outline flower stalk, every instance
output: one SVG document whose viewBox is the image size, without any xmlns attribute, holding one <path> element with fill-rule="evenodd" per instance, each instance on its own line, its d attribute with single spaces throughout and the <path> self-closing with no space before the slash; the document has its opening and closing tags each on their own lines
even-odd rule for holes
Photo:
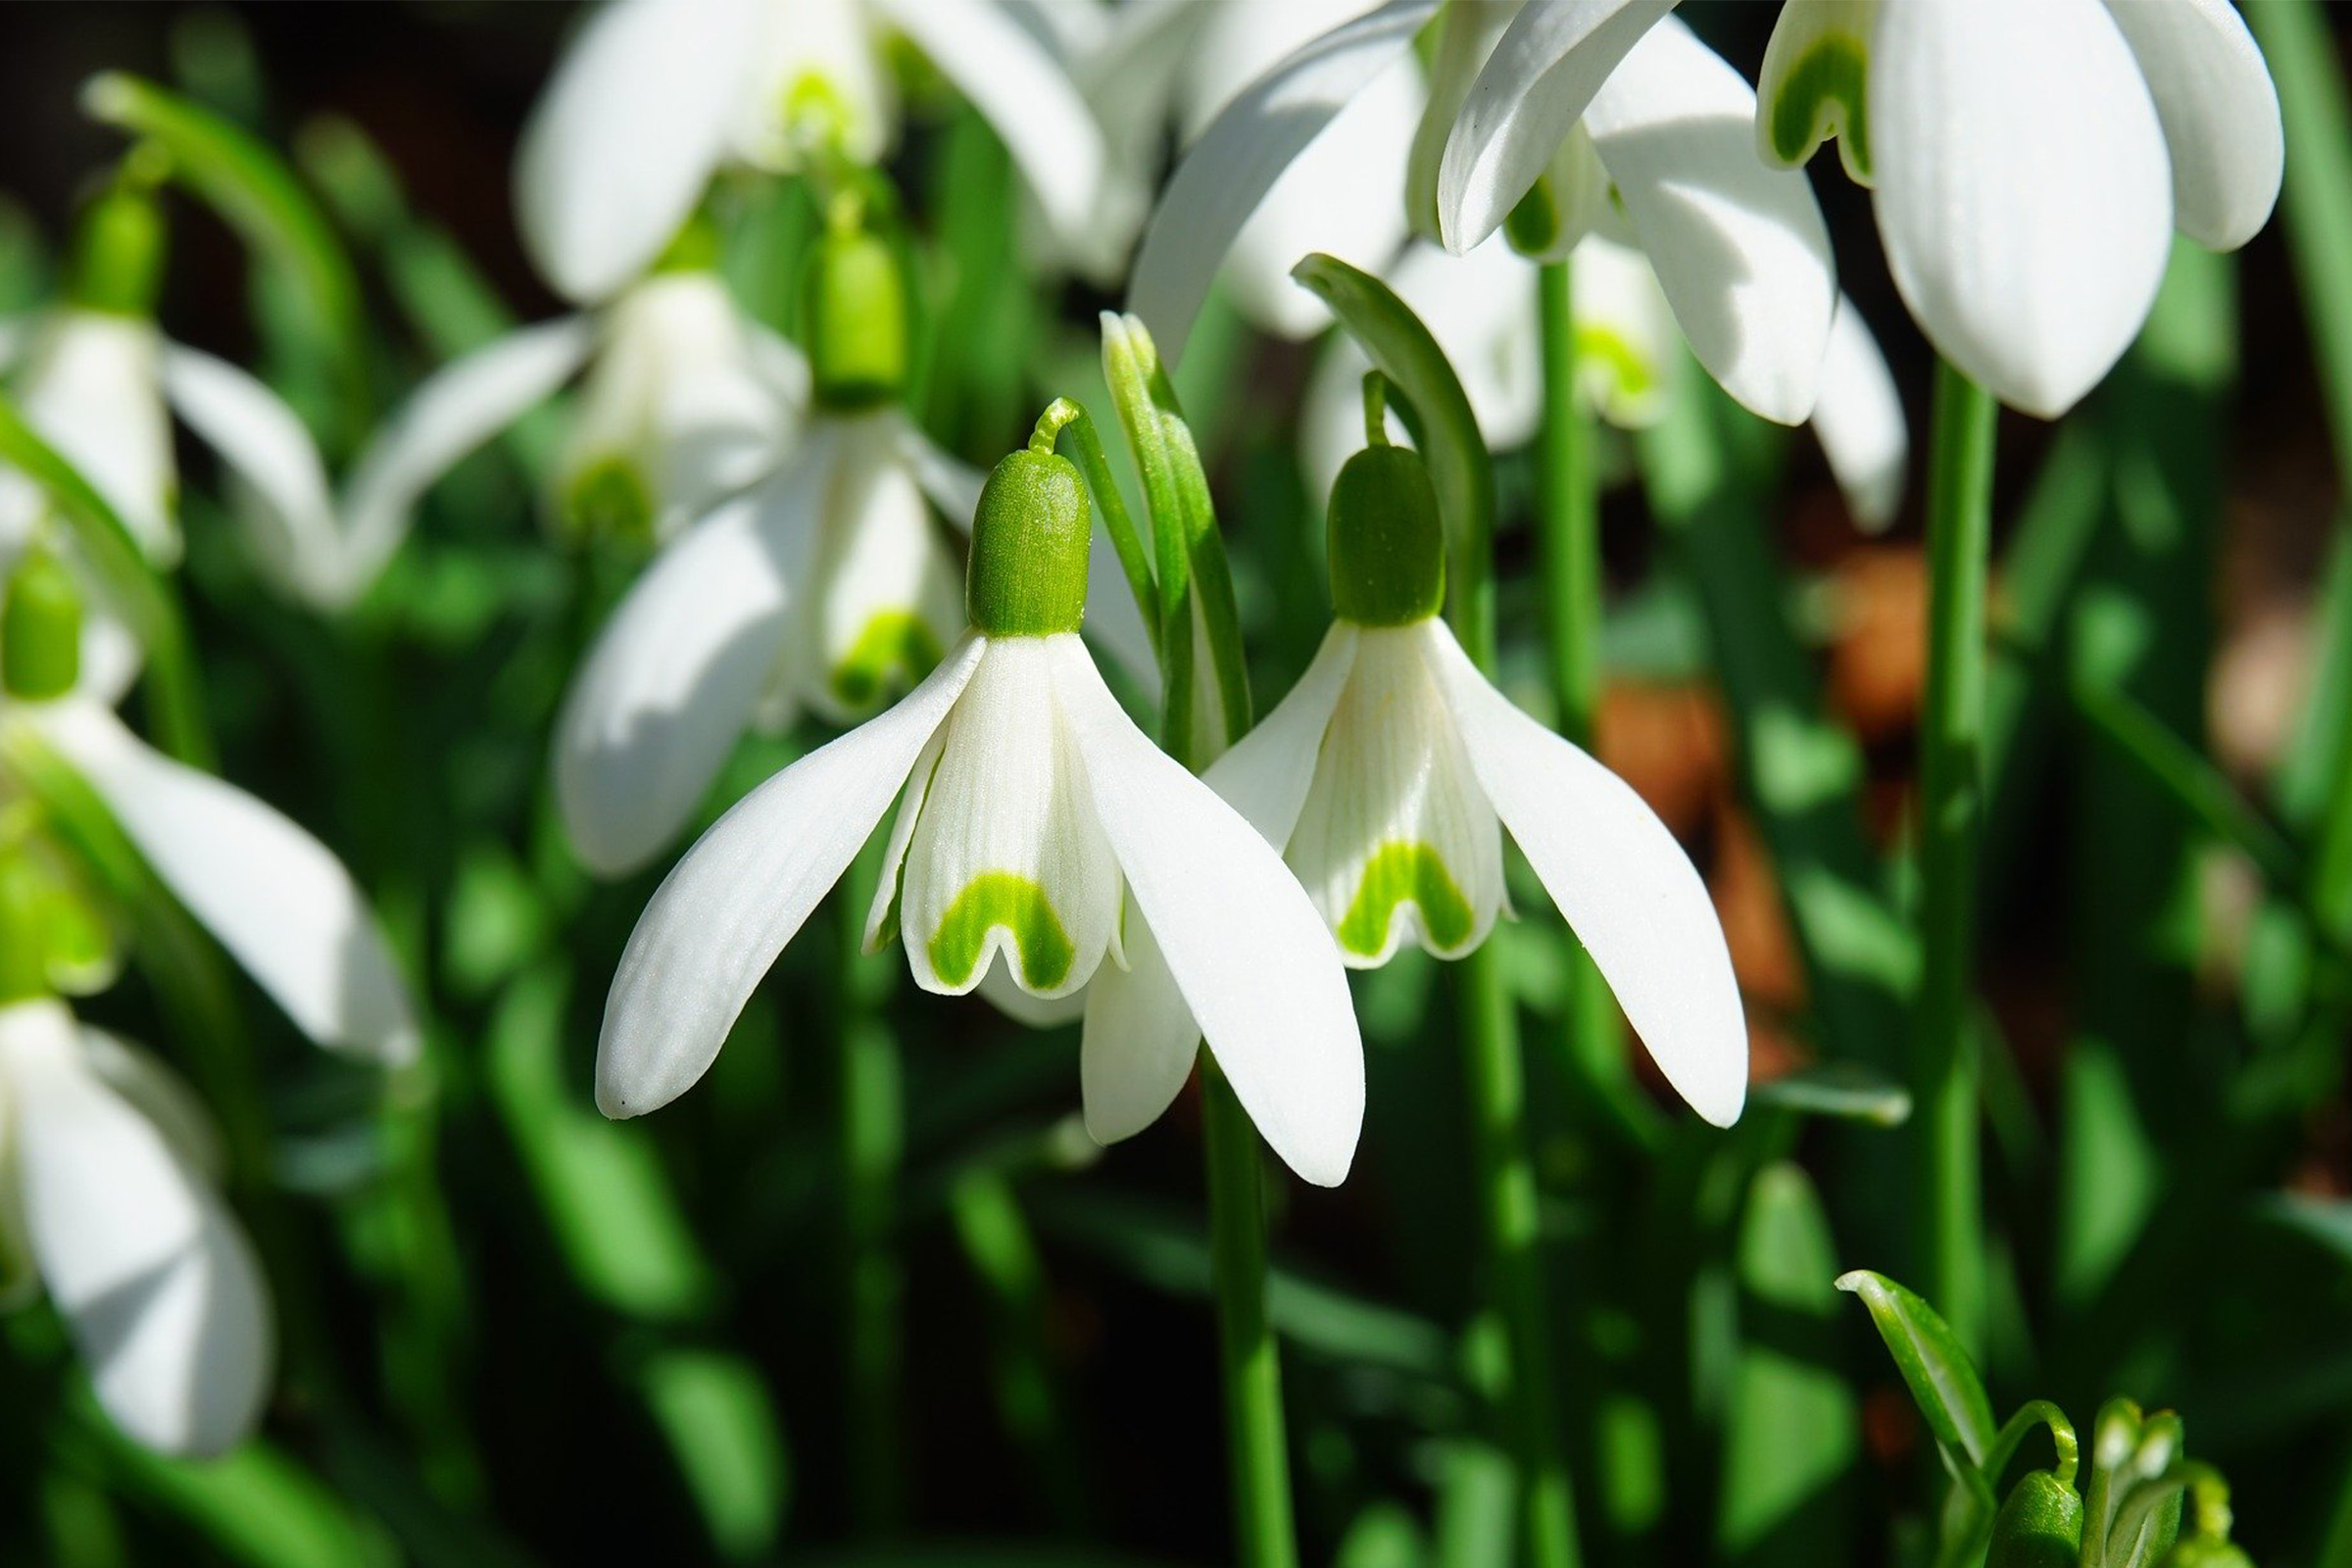
<svg viewBox="0 0 2352 1568">
<path fill-rule="evenodd" d="M 1981 829 L 1985 673 L 1984 630 L 1995 405 L 1989 393 L 1942 362 L 1936 388 L 1927 523 L 1930 558 L 1929 649 L 1920 741 L 1918 824 L 1919 912 L 1923 967 L 1915 1007 L 1913 1086 L 1921 1129 L 1915 1203 L 1931 1298 L 1938 1301 L 1962 1346 L 1982 1348 L 1985 1299 L 1978 1105 L 1981 1065 L 1970 1016 L 1968 981 L 1973 946 L 1977 840 Z"/>
</svg>

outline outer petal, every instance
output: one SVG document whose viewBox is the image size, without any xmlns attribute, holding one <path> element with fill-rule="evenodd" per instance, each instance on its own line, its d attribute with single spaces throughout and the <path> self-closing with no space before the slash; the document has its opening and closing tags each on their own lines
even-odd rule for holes
<svg viewBox="0 0 2352 1568">
<path fill-rule="evenodd" d="M 1305 800 L 1326 734 L 1354 666 L 1360 629 L 1348 622 L 1335 619 L 1306 670 L 1280 703 L 1256 725 L 1205 771 L 1204 780 L 1278 851 L 1287 846 Z"/>
<path fill-rule="evenodd" d="M 1218 116 L 1177 169 L 1145 234 L 1130 288 L 1131 309 L 1145 318 L 1167 364 L 1176 363 L 1201 301 L 1241 229 L 1283 173 L 1364 85 L 1409 49 L 1413 35 L 1436 8 L 1437 0 L 1392 0 L 1387 4 L 1301 46 L 1231 102 Z"/>
<path fill-rule="evenodd" d="M 1736 1121 L 1744 1101 L 1747 1058 L 1746 1031 L 1725 938 L 1703 882 L 1677 840 L 1629 785 L 1579 749 L 1522 713 L 1484 678 L 1441 622 L 1431 621 L 1427 644 L 1432 666 L 1446 689 L 1473 767 L 1496 811 L 1609 984 L 1626 1015 L 1671 1084 L 1704 1118 L 1720 1126 Z"/>
<path fill-rule="evenodd" d="M 1332 939 L 1297 882 L 1248 822 L 1143 735 L 1121 711 L 1077 644 L 1065 644 L 1056 683 L 1103 827 L 1130 885 L 1137 909 L 1156 938 L 1173 978 L 1236 1091 L 1268 1144 L 1306 1181 L 1329 1187 L 1345 1178 L 1360 1132 L 1364 1091 L 1361 1044 L 1347 984 Z"/>
<path fill-rule="evenodd" d="M 81 472 L 113 507 L 152 562 L 166 566 L 178 561 L 181 546 L 176 515 L 176 478 L 169 420 L 160 388 L 160 334 L 152 321 L 68 307 L 54 314 L 33 348 L 17 397 L 26 421 Z"/>
<path fill-rule="evenodd" d="M 1036 195 L 1055 230 L 1074 235 L 1088 224 L 1104 178 L 1105 155 L 1102 132 L 1079 91 L 1048 48 L 988 0 L 877 0 L 879 7 L 992 123 Z"/>
<path fill-rule="evenodd" d="M 1438 235 L 1447 250 L 1464 254 L 1494 232 L 1543 172 L 1600 88 L 1634 46 L 1672 7 L 1675 0 L 1530 0 L 1502 34 L 1467 95 L 1446 144 L 1438 178 Z"/>
<path fill-rule="evenodd" d="M 582 367 L 596 340 L 591 318 L 576 315 L 515 331 L 443 368 L 424 380 L 373 437 L 356 463 L 343 496 L 344 554 L 334 585 L 336 601 L 347 602 L 368 587 L 409 531 L 412 509 L 426 490 L 454 465 L 558 388 Z"/>
<path fill-rule="evenodd" d="M 158 1129 L 177 1156 L 205 1183 L 217 1186 L 227 1178 L 227 1162 L 220 1132 L 196 1091 L 151 1052 L 102 1030 L 85 1026 L 77 1029 L 77 1039 L 87 1069 Z"/>
<path fill-rule="evenodd" d="M 18 1154 L 28 1238 L 40 1272 L 90 1369 L 100 1402 L 135 1441 L 171 1454 L 211 1455 L 232 1446 L 253 1427 L 271 1374 L 271 1313 L 257 1259 L 231 1218 L 159 1129 L 105 1086 L 82 1057 L 68 1013 L 52 1004 L 28 1004 L 0 1012 L 0 1056 L 18 1097 Z"/>
<path fill-rule="evenodd" d="M 584 863 L 603 876 L 635 870 L 666 846 L 693 813 L 746 726 L 785 640 L 790 594 L 808 522 L 831 468 L 820 438 L 812 439 L 794 466 L 759 489 L 727 501 L 664 549 L 625 598 L 576 674 L 556 727 L 553 763 L 556 797 L 567 835 Z"/>
<path fill-rule="evenodd" d="M 111 711 L 85 700 L 69 700 L 32 710 L 40 730 L 89 781 L 161 879 L 307 1035 L 322 1045 L 396 1066 L 414 1059 L 420 1044 L 405 989 L 364 898 L 336 858 L 306 831 L 244 790 L 162 757 L 133 736 Z"/>
<path fill-rule="evenodd" d="M 1592 100 L 1587 121 L 1593 142 L 1687 339 L 1700 362 L 1734 398 L 1764 417 L 1792 425 L 1812 409 L 1836 300 L 1835 269 L 1825 224 L 1803 173 L 1763 165 L 1753 143 L 1754 97 L 1740 75 L 1677 20 L 1671 18 L 1642 36 Z"/>
<path fill-rule="evenodd" d="M 1113 938 L 1120 907 L 1119 869 L 1095 809 L 1086 762 L 1057 708 L 1057 659 L 1086 660 L 1075 639 L 1020 637 L 996 640 L 941 730 L 940 759 L 919 801 L 911 790 L 903 810 L 918 813 L 906 853 L 901 888 L 902 932 L 910 970 L 923 989 L 949 995 L 968 994 L 1001 956 L 1022 990 L 1047 1000 L 1071 995 L 1092 977 Z"/>
<path fill-rule="evenodd" d="M 597 1056 L 597 1103 L 608 1116 L 631 1117 L 662 1106 L 693 1085 L 709 1067 L 754 988 L 828 889 L 839 879 L 907 778 L 916 758 L 960 695 L 988 645 L 973 635 L 967 638 L 908 696 L 885 713 L 799 760 L 744 799 L 706 833 L 656 891 L 623 953 L 607 1006 Z"/>
<path fill-rule="evenodd" d="M 2267 221 L 2280 188 L 2284 151 L 2279 106 L 2267 65 L 2238 11 L 2226 0 L 2108 0 L 2108 10 L 2138 61 L 2164 130 L 2171 166 L 2176 224 L 2188 237 L 2213 250 L 2232 250 L 2246 243 Z"/>
<path fill-rule="evenodd" d="M 1841 296 L 1823 369 L 1821 392 L 1810 422 L 1857 522 L 1874 533 L 1889 524 L 1902 497 L 1908 454 L 1908 427 L 1892 376 L 1871 333 L 1850 301 Z"/>
<path fill-rule="evenodd" d="M 2137 63 L 2099 0 L 1905 0 L 1883 8 L 1873 47 L 1869 99 L 1879 225 L 1894 281 L 1922 329 L 1947 361 L 2017 408 L 2048 418 L 2062 414 L 2102 378 L 2137 332 L 2154 299 L 2168 254 L 2172 224 L 2171 177 L 2163 134 Z"/>
<path fill-rule="evenodd" d="M 744 81 L 757 63 L 760 12 L 755 0 L 615 0 L 583 27 L 523 129 L 515 162 L 514 190 L 521 238 L 536 267 L 558 291 L 582 304 L 602 299 L 650 266 L 685 220 L 721 157 Z"/>
<path fill-rule="evenodd" d="M 332 604 L 340 574 L 343 543 L 325 470 L 313 437 L 292 410 L 265 384 L 226 361 L 166 341 L 161 362 L 163 391 L 184 422 L 213 448 L 247 494 L 238 514 L 248 525 L 259 561 L 289 590 L 315 603 Z"/>
</svg>

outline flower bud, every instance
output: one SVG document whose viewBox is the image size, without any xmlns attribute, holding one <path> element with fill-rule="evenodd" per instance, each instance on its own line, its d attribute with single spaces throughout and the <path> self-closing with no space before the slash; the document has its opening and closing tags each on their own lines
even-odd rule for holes
<svg viewBox="0 0 2352 1568">
<path fill-rule="evenodd" d="M 0 685 L 10 697 L 34 701 L 58 698 L 73 690 L 78 678 L 82 609 L 80 592 L 69 567 L 50 551 L 35 549 L 21 561 L 0 593 Z"/>
<path fill-rule="evenodd" d="M 2083 1505 L 2074 1490 L 2049 1471 L 2041 1470 L 2028 1473 L 2009 1494 L 1995 1517 L 1985 1568 L 2073 1568 L 2078 1559 L 2083 1528 Z"/>
<path fill-rule="evenodd" d="M 78 308 L 115 315 L 142 318 L 153 315 L 166 248 L 166 228 L 154 195 L 142 184 L 120 180 L 107 186 L 87 202 L 78 216 L 65 270 L 64 298 Z"/>
<path fill-rule="evenodd" d="M 1079 630 L 1087 597 L 1091 521 L 1088 495 L 1075 465 L 1053 454 L 1026 448 L 1007 455 L 987 477 L 973 522 L 967 583 L 967 614 L 973 626 L 990 637 L 1048 636 Z"/>
<path fill-rule="evenodd" d="M 1329 565 L 1334 608 L 1339 617 L 1365 626 L 1407 625 L 1435 615 L 1442 609 L 1445 585 L 1444 536 L 1435 488 L 1422 456 L 1409 448 L 1381 444 L 1362 449 L 1347 462 L 1333 487 L 1327 516 Z"/>
<path fill-rule="evenodd" d="M 907 302 L 901 270 L 891 244 L 877 234 L 855 230 L 833 230 L 817 239 L 802 278 L 803 320 L 817 406 L 834 411 L 854 411 L 895 401 L 905 385 L 908 357 Z"/>
</svg>

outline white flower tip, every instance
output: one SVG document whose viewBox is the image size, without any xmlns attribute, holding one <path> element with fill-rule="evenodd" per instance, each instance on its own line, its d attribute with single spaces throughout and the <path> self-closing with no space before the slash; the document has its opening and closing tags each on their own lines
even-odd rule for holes
<svg viewBox="0 0 2352 1568">
<path fill-rule="evenodd" d="M 1360 1132 L 1360 1116 L 1344 1143 L 1334 1139 L 1327 1147 L 1294 1147 L 1281 1152 L 1293 1171 L 1302 1180 L 1317 1187 L 1336 1188 L 1344 1182 L 1350 1170 Z"/>
<path fill-rule="evenodd" d="M 123 73 L 109 71 L 95 74 L 84 82 L 77 97 L 84 116 L 103 122 L 116 122 L 126 113 L 133 93 L 130 80 Z"/>
<path fill-rule="evenodd" d="M 600 1046 L 595 1078 L 595 1102 L 601 1113 L 612 1120 L 626 1120 L 660 1108 L 675 1098 L 678 1091 L 663 1093 L 640 1080 L 640 1067 L 621 1058 L 630 1054 L 616 1052 L 609 1042 Z"/>
<path fill-rule="evenodd" d="M 1867 1295 L 1878 1282 L 1878 1276 L 1867 1270 L 1853 1270 L 1840 1275 L 1834 1281 L 1835 1288 L 1840 1292 Z"/>
<path fill-rule="evenodd" d="M 1745 1043 L 1743 1039 L 1740 1044 L 1740 1064 L 1737 1070 L 1711 1075 L 1707 1081 L 1676 1087 L 1702 1119 L 1719 1128 L 1731 1128 L 1743 1112 L 1746 1089 Z"/>
</svg>

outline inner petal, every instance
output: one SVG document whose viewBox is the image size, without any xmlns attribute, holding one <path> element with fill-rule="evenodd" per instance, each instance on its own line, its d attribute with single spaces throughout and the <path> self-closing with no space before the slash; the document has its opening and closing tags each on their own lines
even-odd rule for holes
<svg viewBox="0 0 2352 1568">
<path fill-rule="evenodd" d="M 1442 957 L 1459 956 L 1481 942 L 1503 905 L 1499 823 L 1473 777 L 1449 713 L 1420 652 L 1421 626 L 1363 629 L 1355 667 L 1328 728 L 1305 805 L 1285 856 L 1336 935 L 1346 962 L 1366 968 L 1386 962 L 1407 938 Z"/>
<path fill-rule="evenodd" d="M 1049 638 L 992 640 L 977 672 L 943 728 L 940 756 L 908 843 L 901 885 L 901 920 L 910 970 L 923 988 L 945 994 L 969 993 L 1001 955 L 1013 983 L 1034 997 L 1064 997 L 1086 983 L 1110 944 L 1118 909 L 1120 882 L 1115 860 L 1094 813 L 1080 758 L 1054 703 L 1049 676 Z"/>
</svg>

